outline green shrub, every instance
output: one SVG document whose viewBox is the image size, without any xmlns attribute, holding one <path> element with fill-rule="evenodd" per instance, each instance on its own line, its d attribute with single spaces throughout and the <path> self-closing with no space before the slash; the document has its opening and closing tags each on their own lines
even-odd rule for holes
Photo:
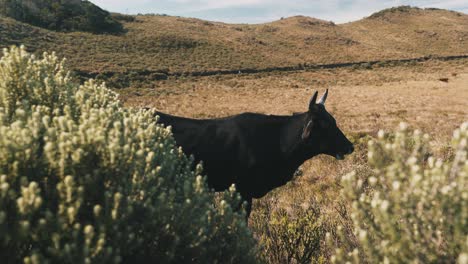
<svg viewBox="0 0 468 264">
<path fill-rule="evenodd" d="M 37 59 L 20 47 L 5 51 L 0 63 L 0 256 L 2 263 L 35 263 L 42 262 L 65 263 L 151 262 L 164 263 L 255 263 L 256 246 L 242 214 L 233 212 L 230 205 L 240 201 L 233 189 L 225 193 L 218 206 L 213 206 L 214 194 L 208 190 L 203 177 L 199 176 L 200 168 L 195 172 L 191 171 L 192 163 L 175 145 L 170 129 L 156 125 L 152 111 L 123 109 L 115 93 L 91 80 L 80 86 L 72 82 L 57 57 L 46 53 L 42 59 Z"/>
<path fill-rule="evenodd" d="M 266 263 L 276 263 L 280 264 L 285 263 L 324 263 L 326 258 L 321 243 L 325 238 L 327 227 L 318 205 L 313 203 L 307 206 L 292 205 L 288 209 L 280 208 L 275 208 L 278 202 L 273 196 L 271 200 L 265 199 L 256 203 L 256 210 L 251 219 L 251 227 L 259 236 L 259 242 L 262 247 L 262 256 Z"/>
<path fill-rule="evenodd" d="M 369 142 L 368 158 L 374 174 L 364 177 L 354 172 L 343 178 L 344 192 L 346 198 L 352 201 L 351 215 L 354 225 L 354 232 L 361 246 L 349 252 L 339 248 L 332 260 L 338 263 L 349 261 L 353 263 L 365 262 L 370 263 L 456 263 L 468 263 L 468 162 L 467 158 L 468 146 L 468 123 L 464 123 L 453 135 L 454 159 L 445 161 L 434 158 L 430 153 L 429 137 L 417 131 L 410 133 L 405 124 L 401 125 L 400 131 L 390 136 L 380 131 L 377 140 Z"/>
</svg>

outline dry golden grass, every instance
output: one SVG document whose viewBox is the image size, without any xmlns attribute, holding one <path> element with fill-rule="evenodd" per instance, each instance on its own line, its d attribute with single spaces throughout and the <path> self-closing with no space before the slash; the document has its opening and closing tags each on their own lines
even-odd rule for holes
<svg viewBox="0 0 468 264">
<path fill-rule="evenodd" d="M 468 37 L 467 27 L 468 17 L 460 13 L 437 9 L 422 9 L 403 7 L 390 9 L 376 13 L 365 19 L 342 25 L 343 29 L 351 38 L 360 40 L 368 46 L 379 51 L 392 51 L 397 57 L 406 56 L 406 54 L 412 54 L 412 56 L 418 56 L 432 54 L 447 55 L 456 50 L 463 53 L 467 53 L 468 49 L 467 41 Z M 440 30 L 443 28 L 447 30 Z"/>
<path fill-rule="evenodd" d="M 466 118 L 468 113 L 467 59 L 454 62 L 439 62 L 435 61 L 399 67 L 367 69 L 328 70 L 272 75 L 257 75 L 195 78 L 184 80 L 170 80 L 158 83 L 155 89 L 128 89 L 122 91 L 122 97 L 129 106 L 153 107 L 173 114 L 192 117 L 220 117 L 245 112 L 287 115 L 297 112 L 305 111 L 309 98 L 315 89 L 322 92 L 326 88 L 330 88 L 330 99 L 327 103 L 327 108 L 334 114 L 343 130 L 353 133 L 363 132 L 373 134 L 379 129 L 392 129 L 403 120 L 415 127 L 444 138 L 450 137 L 450 132 Z M 448 82 L 439 81 L 440 78 L 448 78 Z"/>
</svg>

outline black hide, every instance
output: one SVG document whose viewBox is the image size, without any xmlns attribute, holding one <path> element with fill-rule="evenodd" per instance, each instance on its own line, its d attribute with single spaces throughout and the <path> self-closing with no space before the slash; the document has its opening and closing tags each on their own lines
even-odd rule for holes
<svg viewBox="0 0 468 264">
<path fill-rule="evenodd" d="M 207 176 L 209 186 L 217 191 L 222 191 L 235 184 L 242 197 L 248 203 L 247 214 L 250 214 L 251 198 L 261 198 L 270 191 L 285 184 L 292 179 L 295 172 L 303 162 L 319 154 L 328 154 L 340 159 L 354 150 L 352 145 L 336 125 L 335 119 L 326 111 L 324 105 L 311 103 L 307 112 L 290 116 L 277 116 L 252 113 L 246 113 L 218 119 L 192 119 L 174 116 L 158 112 L 159 122 L 167 126 L 172 126 L 172 131 L 177 144 L 182 147 L 185 154 L 194 156 L 196 163 L 203 161 L 204 172 Z"/>
</svg>

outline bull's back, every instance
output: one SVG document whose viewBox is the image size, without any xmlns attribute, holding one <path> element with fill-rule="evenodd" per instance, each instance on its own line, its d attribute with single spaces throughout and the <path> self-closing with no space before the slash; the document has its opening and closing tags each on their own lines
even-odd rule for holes
<svg viewBox="0 0 468 264">
<path fill-rule="evenodd" d="M 208 175 L 208 184 L 216 190 L 223 190 L 229 187 L 231 184 L 236 183 L 236 179 L 241 169 L 241 160 L 244 155 L 242 153 L 242 142 L 238 135 L 235 122 L 229 119 L 211 120 L 200 120 L 176 117 L 161 113 L 157 113 L 160 117 L 160 123 L 172 127 L 173 135 L 178 146 L 181 146 L 185 154 L 194 156 L 196 164 L 202 161 L 204 169 L 204 174 Z"/>
</svg>

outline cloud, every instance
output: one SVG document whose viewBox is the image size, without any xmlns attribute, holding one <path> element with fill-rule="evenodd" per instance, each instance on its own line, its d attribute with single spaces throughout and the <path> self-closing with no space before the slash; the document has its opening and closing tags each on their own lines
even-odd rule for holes
<svg viewBox="0 0 468 264">
<path fill-rule="evenodd" d="M 160 0 L 156 1 L 146 0 L 92 0 L 90 1 L 105 9 L 112 11 L 122 11 L 122 9 L 128 10 L 133 13 L 158 13 L 169 12 L 175 15 L 186 12 L 193 12 L 225 8 L 260 5 L 267 3 L 269 1 L 263 0 L 186 0 Z"/>
<path fill-rule="evenodd" d="M 298 0 L 294 1 L 274 0 L 159 0 L 155 1 L 151 0 L 90 0 L 94 3 L 101 7 L 110 11 L 135 14 L 138 13 L 162 13 L 173 15 L 195 17 L 208 20 L 219 21 L 231 23 L 258 23 L 267 22 L 294 15 L 304 15 L 332 21 L 342 23 L 360 19 L 382 9 L 402 5 L 408 5 L 422 7 L 432 7 L 455 10 L 463 12 L 468 12 L 468 2 L 465 0 L 447 0 L 443 1 L 437 0 L 330 0 L 326 1 L 312 0 Z"/>
</svg>

